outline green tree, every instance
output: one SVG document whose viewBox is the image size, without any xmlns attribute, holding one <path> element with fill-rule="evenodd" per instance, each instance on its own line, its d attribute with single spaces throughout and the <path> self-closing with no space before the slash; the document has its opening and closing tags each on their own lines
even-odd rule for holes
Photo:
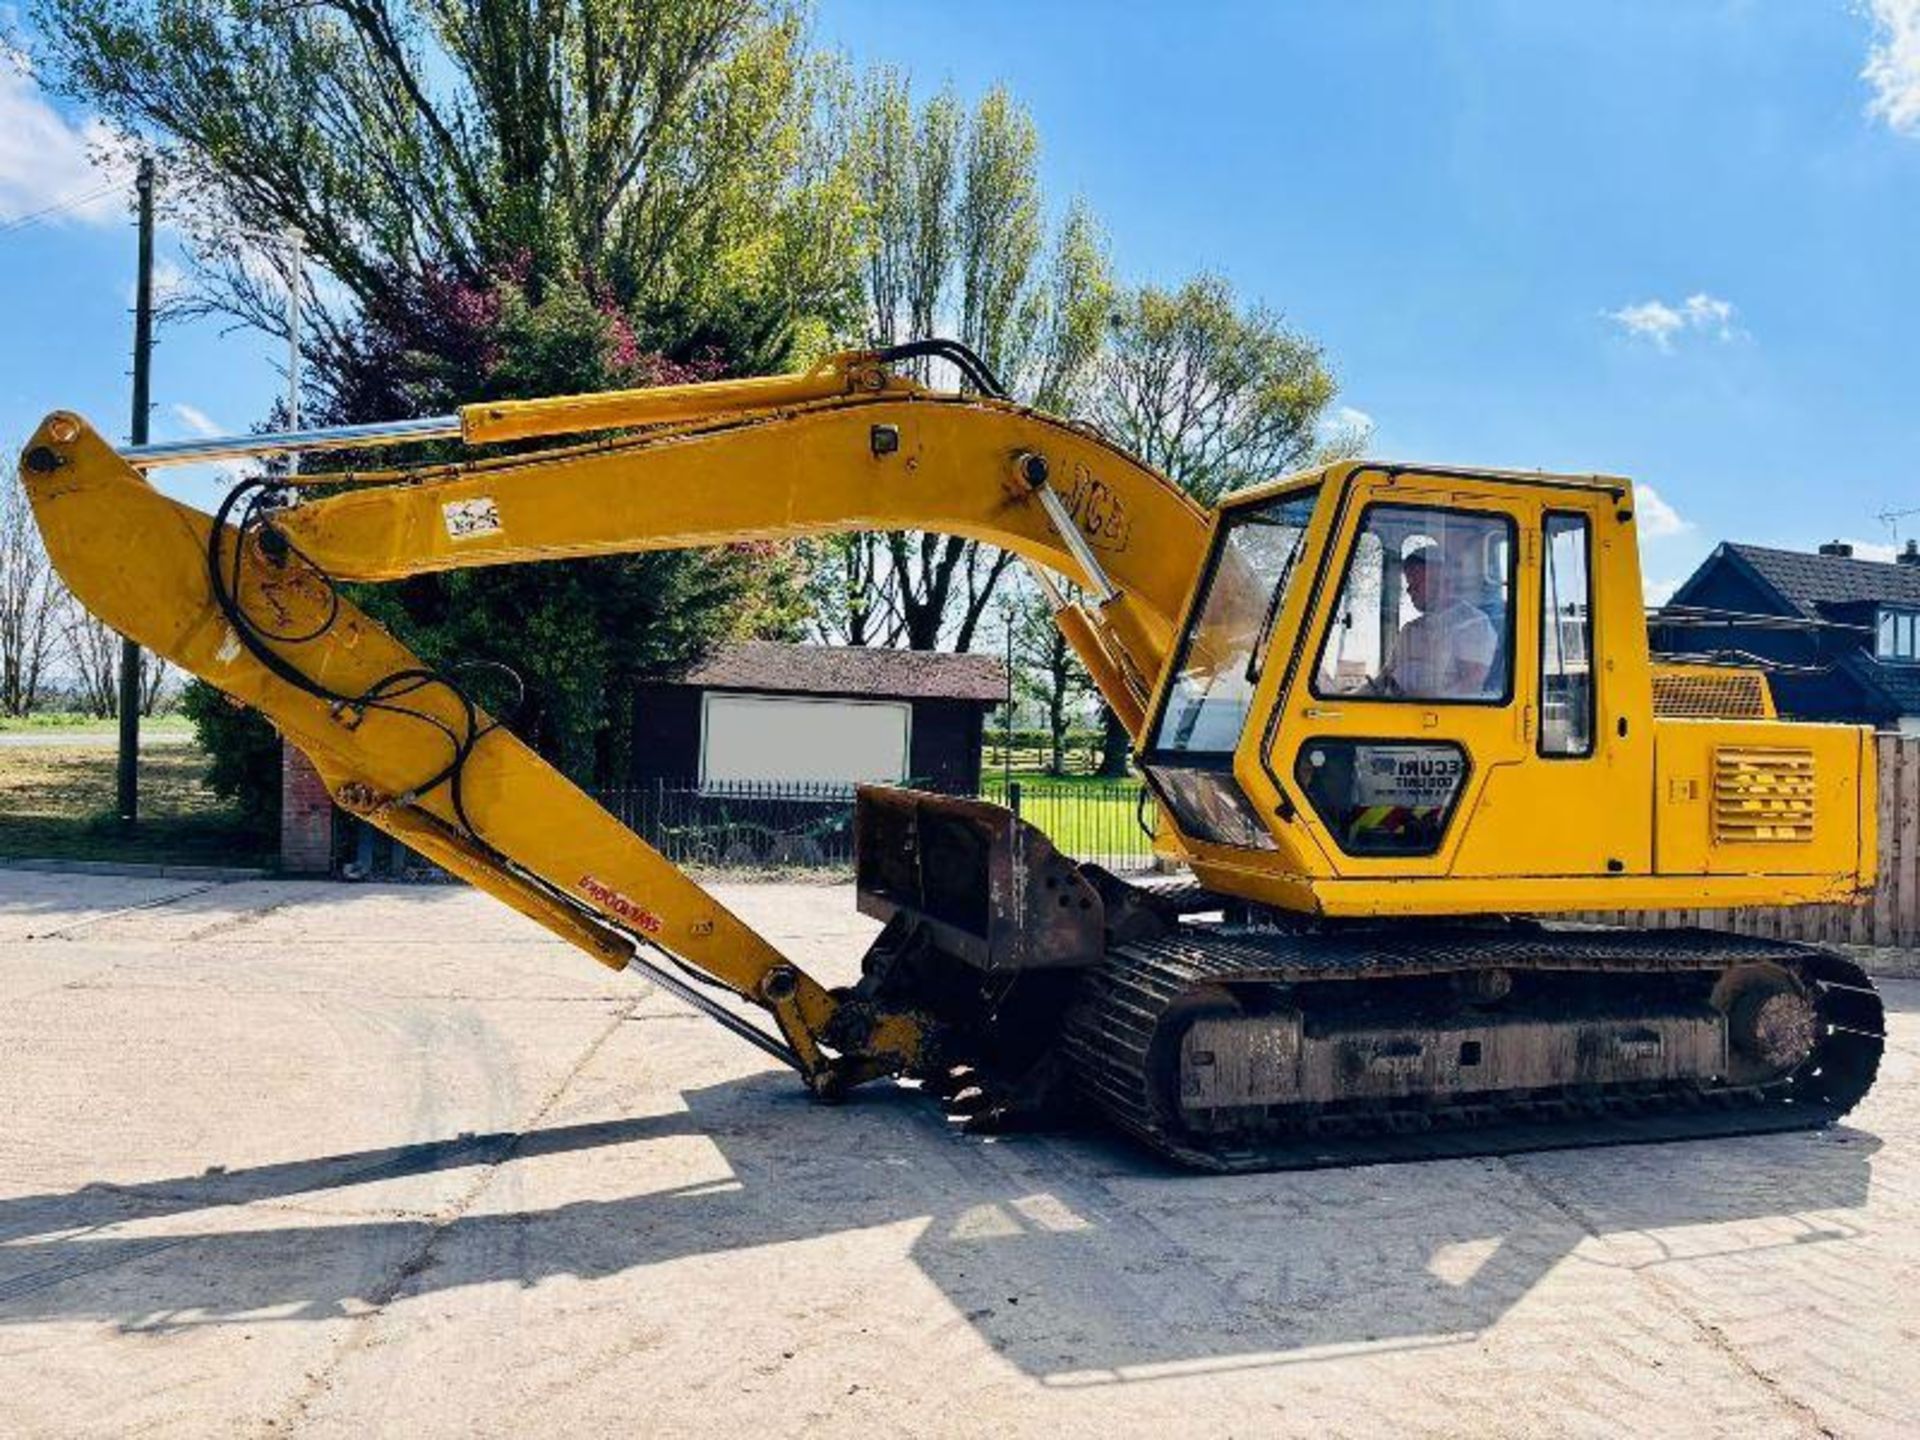
<svg viewBox="0 0 1920 1440">
<path fill-rule="evenodd" d="M 849 166 L 865 217 L 864 309 L 867 338 L 878 346 L 944 332 L 957 333 L 1018 395 L 1052 409 L 1070 406 L 1092 360 L 1092 346 L 1110 289 L 1104 247 L 1088 214 L 1075 205 L 1059 229 L 1050 262 L 1043 264 L 1047 227 L 1037 173 L 1038 135 L 1031 117 L 1002 89 L 991 90 L 968 114 L 949 91 L 916 108 L 909 81 L 897 71 L 881 70 L 869 78 L 857 101 Z M 972 541 L 920 531 L 855 537 L 817 548 L 816 592 L 824 604 L 820 631 L 849 643 L 902 643 L 914 649 L 970 649 L 1012 556 Z"/>
<path fill-rule="evenodd" d="M 202 301 L 274 334 L 282 331 L 281 279 L 263 266 L 246 232 L 297 230 L 339 293 L 314 319 L 337 332 L 363 307 L 400 303 L 407 279 L 433 267 L 476 286 L 507 264 L 521 264 L 536 295 L 551 277 L 569 276 L 630 310 L 668 350 L 722 316 L 735 326 L 805 318 L 814 344 L 853 318 L 856 207 L 829 128 L 839 70 L 805 51 L 801 9 L 773 0 L 329 0 L 307 5 L 261 5 L 252 0 L 33 0 L 36 70 L 50 85 L 102 114 L 123 139 L 159 150 L 171 217 L 198 240 Z"/>
<path fill-rule="evenodd" d="M 1049 742 L 1048 773 L 1057 776 L 1067 774 L 1066 755 L 1068 735 L 1095 692 L 1091 679 L 1053 617 L 1051 606 L 1034 585 L 1020 585 L 1010 599 L 1006 620 L 1012 627 L 1015 691 L 1041 709 Z"/>
<path fill-rule="evenodd" d="M 577 778 L 604 786 L 622 784 L 628 776 L 631 697 L 635 681 L 685 667 L 718 644 L 738 638 L 790 638 L 805 613 L 804 575 L 790 547 L 751 543 L 705 550 L 655 552 L 543 565 L 499 567 L 423 576 L 389 587 L 356 587 L 356 598 L 437 666 L 478 659 L 504 665 L 519 675 L 525 693 L 503 712 L 518 734 Z M 478 288 L 437 275 L 415 282 L 404 307 L 368 314 L 346 349 L 330 356 L 330 420 L 345 422 L 375 413 L 446 411 L 458 403 L 541 393 L 569 393 L 715 378 L 728 370 L 717 348 L 684 363 L 641 348 L 626 312 L 567 283 L 551 283 L 538 300 L 510 273 Z"/>
<path fill-rule="evenodd" d="M 1020 382 L 1036 408 L 1058 416 L 1075 416 L 1088 408 L 1107 324 L 1117 294 L 1105 237 L 1090 211 L 1078 200 L 1070 206 L 1057 237 L 1030 331 L 1036 338 L 1021 367 Z"/>
<path fill-rule="evenodd" d="M 39 74 L 104 117 L 123 139 L 158 149 L 172 214 L 199 242 L 201 302 L 277 334 L 283 324 L 280 280 L 247 249 L 246 232 L 298 230 L 321 273 L 307 415 L 345 424 L 441 412 L 459 403 L 742 374 L 782 366 L 852 328 L 857 312 L 858 207 L 832 117 L 846 83 L 842 69 L 805 51 L 801 9 L 773 0 L 328 0 L 310 5 L 262 6 L 251 0 L 36 0 Z M 681 666 L 733 635 L 792 633 L 802 606 L 798 579 L 781 548 L 734 548 L 426 577 L 361 597 L 406 641 L 438 665 L 479 658 L 512 665 L 527 687 L 510 720 L 575 777 L 608 785 L 624 778 L 632 680 Z"/>
<path fill-rule="evenodd" d="M 180 708 L 194 726 L 199 741 L 209 758 L 207 785 L 215 794 L 235 802 L 247 829 L 265 838 L 279 827 L 281 754 L 279 734 L 261 714 L 236 703 L 214 687 L 196 679 L 188 683 L 181 695 Z"/>
<path fill-rule="evenodd" d="M 1242 307 L 1225 279 L 1202 274 L 1171 290 L 1146 285 L 1121 296 L 1099 364 L 1093 418 L 1107 435 L 1174 480 L 1205 505 L 1232 490 L 1304 465 L 1317 453 L 1319 420 L 1338 389 L 1319 346 L 1286 326 L 1276 313 L 1260 305 Z"/>
</svg>

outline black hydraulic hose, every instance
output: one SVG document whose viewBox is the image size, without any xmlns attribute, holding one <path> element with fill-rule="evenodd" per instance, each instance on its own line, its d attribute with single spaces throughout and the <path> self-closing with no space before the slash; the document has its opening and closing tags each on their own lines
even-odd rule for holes
<svg viewBox="0 0 1920 1440">
<path fill-rule="evenodd" d="M 332 581 L 302 554 L 299 558 L 326 582 L 331 600 L 325 623 L 301 636 L 279 636 L 260 627 L 240 604 L 239 593 L 247 533 L 259 527 L 260 502 L 275 486 L 265 478 L 240 484 L 223 499 L 208 538 L 208 568 L 211 592 L 241 643 L 268 671 L 286 683 L 333 706 L 377 710 L 419 720 L 445 735 L 453 751 L 447 765 L 411 788 L 416 797 L 448 783 L 452 806 L 463 828 L 478 841 L 478 834 L 465 810 L 460 774 L 475 744 L 495 725 L 481 726 L 477 705 L 457 683 L 423 666 L 399 670 L 381 678 L 358 695 L 337 691 L 316 681 L 266 644 L 267 638 L 300 644 L 324 634 L 338 614 L 339 598 Z M 394 701 L 435 685 L 444 687 L 460 704 L 466 723 L 461 731 L 435 716 Z M 222 543 L 231 515 L 244 499 L 246 506 L 234 531 L 231 577 L 223 564 Z M 300 553 L 276 531 L 275 542 L 295 554 Z"/>
<path fill-rule="evenodd" d="M 921 358 L 943 359 L 954 365 L 975 390 L 990 398 L 1009 399 L 1008 391 L 983 360 L 969 347 L 959 341 L 943 338 L 928 338 L 910 341 L 875 351 L 875 357 L 883 363 L 890 364 Z"/>
</svg>

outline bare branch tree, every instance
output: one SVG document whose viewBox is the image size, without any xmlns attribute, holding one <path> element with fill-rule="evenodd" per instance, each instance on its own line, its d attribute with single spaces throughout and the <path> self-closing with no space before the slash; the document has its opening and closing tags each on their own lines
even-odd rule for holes
<svg viewBox="0 0 1920 1440">
<path fill-rule="evenodd" d="M 65 666 L 77 700 L 87 713 L 97 718 L 115 717 L 118 712 L 118 679 L 121 650 L 121 636 L 79 605 L 68 606 L 62 633 Z"/>
<path fill-rule="evenodd" d="M 150 718 L 171 708 L 183 685 L 183 673 L 163 658 L 143 649 L 140 653 L 139 677 L 140 715 Z"/>
<path fill-rule="evenodd" d="M 40 701 L 56 651 L 61 619 L 68 597 L 48 559 L 24 490 L 11 468 L 0 482 L 0 715 L 21 716 L 31 714 Z"/>
<path fill-rule="evenodd" d="M 899 643 L 903 626 L 888 573 L 889 558 L 883 537 L 872 533 L 857 533 L 810 542 L 808 554 L 810 627 L 816 641 L 832 645 L 891 647 Z"/>
</svg>

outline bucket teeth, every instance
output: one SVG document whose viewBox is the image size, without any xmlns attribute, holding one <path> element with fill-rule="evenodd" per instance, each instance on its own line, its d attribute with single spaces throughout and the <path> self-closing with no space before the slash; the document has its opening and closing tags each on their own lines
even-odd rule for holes
<svg viewBox="0 0 1920 1440">
<path fill-rule="evenodd" d="M 995 1099 L 984 1089 L 977 1086 L 970 1086 L 947 1099 L 946 1105 L 949 1113 L 971 1119 L 997 1107 Z"/>
<path fill-rule="evenodd" d="M 977 1085 L 975 1073 L 970 1066 L 960 1065 L 951 1067 L 927 1076 L 923 1082 L 925 1087 L 944 1101 L 950 1101 L 970 1087 Z"/>
</svg>

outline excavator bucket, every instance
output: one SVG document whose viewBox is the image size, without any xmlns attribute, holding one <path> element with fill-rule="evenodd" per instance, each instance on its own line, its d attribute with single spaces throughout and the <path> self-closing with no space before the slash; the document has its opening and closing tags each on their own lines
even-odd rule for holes
<svg viewBox="0 0 1920 1440">
<path fill-rule="evenodd" d="M 874 785 L 859 791 L 855 822 L 858 907 L 886 924 L 862 962 L 863 979 L 845 999 L 843 1012 L 854 1016 L 869 1008 L 919 1016 L 927 1043 L 914 1074 L 957 1115 L 993 1128 L 1055 1118 L 1070 1087 L 1060 1043 L 1066 1014 L 1088 970 L 1102 962 L 1107 936 L 1107 906 L 1089 874 L 1060 852 L 1042 832 L 1004 807 L 976 800 Z"/>
<path fill-rule="evenodd" d="M 1103 949 L 1104 913 L 1101 896 L 1070 859 L 1060 854 L 1047 836 L 1007 808 L 983 801 L 894 787 L 865 786 L 858 793 L 855 822 L 857 901 L 861 912 L 883 921 L 903 920 L 924 928 L 945 953 L 993 977 L 1037 969 L 1082 968 L 1098 962 Z"/>
</svg>

